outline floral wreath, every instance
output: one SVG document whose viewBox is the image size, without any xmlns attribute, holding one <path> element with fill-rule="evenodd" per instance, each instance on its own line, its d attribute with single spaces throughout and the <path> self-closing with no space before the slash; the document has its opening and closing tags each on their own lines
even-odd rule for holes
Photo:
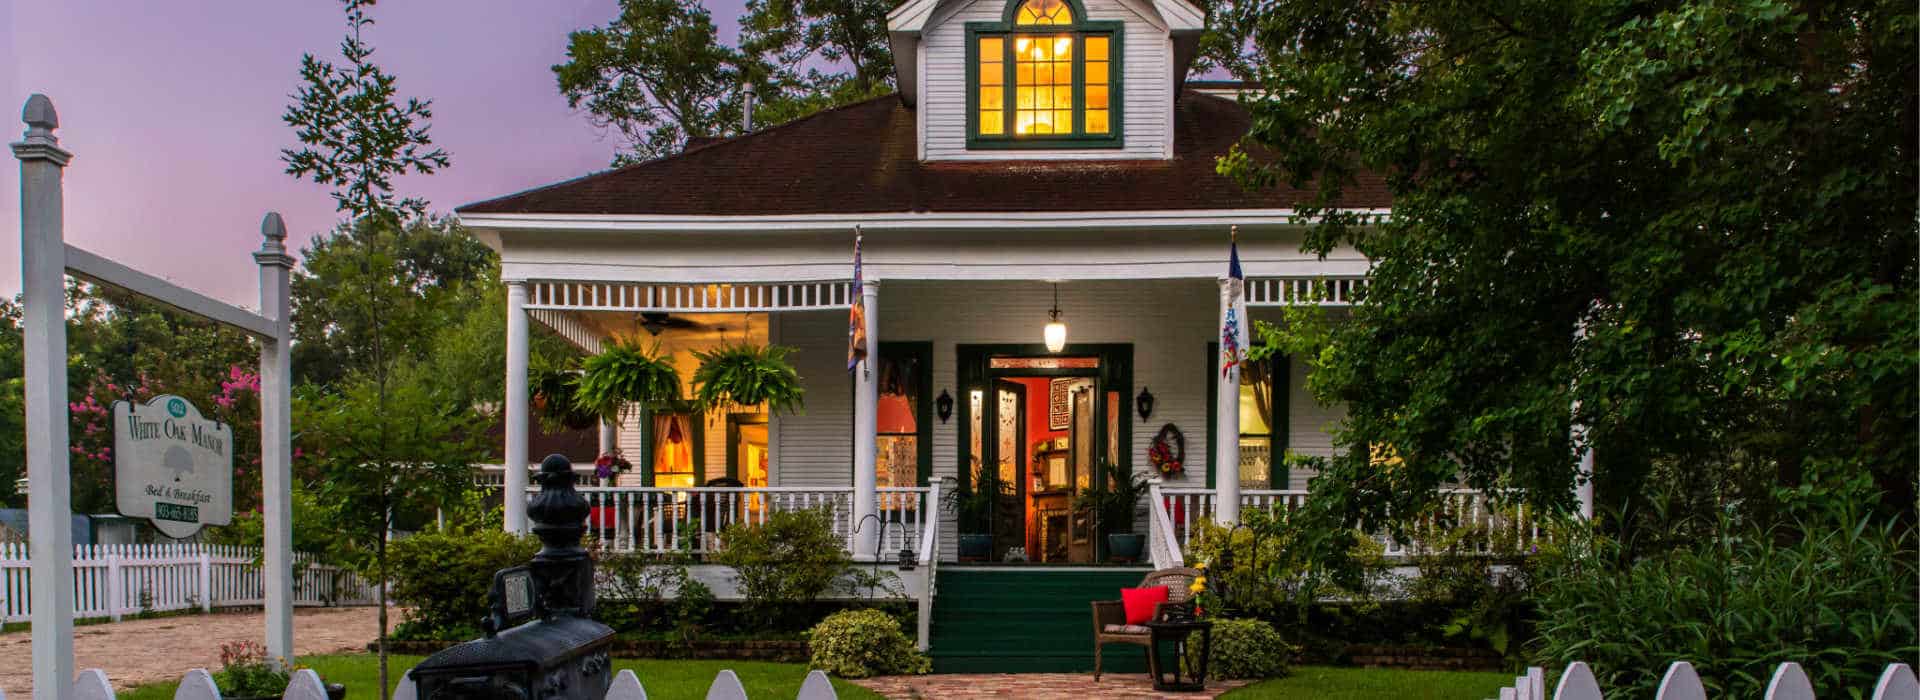
<svg viewBox="0 0 1920 700">
<path fill-rule="evenodd" d="M 1162 477 L 1174 477 L 1183 473 L 1185 456 L 1184 437 L 1179 429 L 1171 422 L 1161 428 L 1154 438 L 1147 452 L 1148 461 Z"/>
</svg>

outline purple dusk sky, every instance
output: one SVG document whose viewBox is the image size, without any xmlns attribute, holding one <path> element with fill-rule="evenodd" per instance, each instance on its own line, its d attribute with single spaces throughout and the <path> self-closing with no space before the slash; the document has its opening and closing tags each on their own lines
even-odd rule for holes
<svg viewBox="0 0 1920 700">
<path fill-rule="evenodd" d="M 5 0 L 0 3 L 0 132 L 8 143 L 20 138 L 19 109 L 30 93 L 47 93 L 59 111 L 61 143 L 76 155 L 66 171 L 66 235 L 69 242 L 225 300 L 257 307 L 257 273 L 249 253 L 259 247 L 259 220 L 267 210 L 282 212 L 296 247 L 340 220 L 324 188 L 285 176 L 278 151 L 295 143 L 280 115 L 296 85 L 299 58 L 304 51 L 334 59 L 344 26 L 338 3 L 330 0 Z M 617 136 L 594 127 L 559 96 L 549 67 L 564 59 L 567 32 L 608 22 L 615 14 L 616 0 L 386 0 L 374 8 L 376 61 L 398 77 L 400 94 L 433 99 L 432 137 L 452 158 L 452 167 L 433 175 L 399 180 L 402 193 L 427 198 L 435 211 L 603 169 L 618 146 Z M 0 295 L 19 293 L 17 162 L 8 158 L 0 173 L 0 217 L 8 234 L 0 246 Z M 724 41 L 734 41 L 741 0 L 707 0 Z"/>
</svg>

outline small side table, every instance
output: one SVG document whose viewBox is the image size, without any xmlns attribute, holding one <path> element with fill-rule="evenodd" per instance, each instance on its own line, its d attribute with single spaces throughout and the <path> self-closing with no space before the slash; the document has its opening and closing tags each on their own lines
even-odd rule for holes
<svg viewBox="0 0 1920 700">
<path fill-rule="evenodd" d="M 1150 642 L 1147 648 L 1148 663 L 1155 691 L 1203 691 L 1205 686 L 1210 649 L 1212 622 L 1204 620 L 1184 621 L 1154 621 L 1146 623 L 1150 633 Z M 1198 637 L 1198 659 L 1188 673 L 1183 674 L 1183 665 L 1197 633 Z M 1162 651 L 1169 648 L 1176 654 L 1172 669 L 1162 668 Z"/>
</svg>

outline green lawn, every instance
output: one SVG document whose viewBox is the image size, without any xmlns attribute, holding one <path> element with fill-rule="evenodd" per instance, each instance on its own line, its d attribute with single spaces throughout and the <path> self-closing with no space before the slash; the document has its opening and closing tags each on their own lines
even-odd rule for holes
<svg viewBox="0 0 1920 700">
<path fill-rule="evenodd" d="M 778 698 L 795 696 L 806 673 L 804 665 L 748 661 L 652 660 L 615 659 L 615 669 L 632 669 L 639 677 L 650 698 L 655 700 L 702 699 L 715 676 L 721 669 L 732 669 L 739 675 L 750 697 Z M 314 669 L 326 682 L 347 684 L 350 698 L 370 699 L 368 690 L 377 683 L 377 661 L 370 654 L 302 657 L 298 662 Z M 139 686 L 119 697 L 131 700 L 171 700 L 177 682 Z M 846 700 L 879 700 L 880 696 L 850 683 L 835 679 L 834 684 L 839 697 Z M 399 674 L 420 661 L 422 656 L 390 656 L 391 680 L 397 684 Z M 390 689 L 379 697 L 392 697 Z"/>
<path fill-rule="evenodd" d="M 1380 700 L 1395 699 L 1424 700 L 1481 700 L 1498 697 L 1499 688 L 1513 684 L 1514 676 L 1503 673 L 1319 667 L 1298 667 L 1289 677 L 1257 683 L 1225 694 L 1225 700 L 1291 700 L 1296 699 L 1337 700 Z"/>
</svg>

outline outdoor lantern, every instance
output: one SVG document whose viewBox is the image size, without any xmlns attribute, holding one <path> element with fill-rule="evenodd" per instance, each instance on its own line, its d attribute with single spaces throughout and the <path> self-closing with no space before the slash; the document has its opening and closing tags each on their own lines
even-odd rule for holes
<svg viewBox="0 0 1920 700">
<path fill-rule="evenodd" d="M 917 561 L 916 553 L 909 547 L 905 547 L 898 552 L 898 566 L 900 571 L 910 571 L 914 569 Z"/>
<path fill-rule="evenodd" d="M 1139 415 L 1142 420 L 1150 419 L 1154 406 L 1155 398 L 1146 387 L 1143 388 L 1136 398 L 1136 407 Z"/>
<path fill-rule="evenodd" d="M 952 415 L 954 407 L 954 400 L 947 390 L 943 388 L 940 394 L 936 399 L 935 404 L 936 411 L 939 419 L 943 424 L 947 422 Z"/>
<path fill-rule="evenodd" d="M 1050 318 L 1044 329 L 1044 338 L 1045 346 L 1049 352 L 1057 353 L 1063 350 L 1066 344 L 1067 330 L 1066 325 L 1060 320 L 1061 312 L 1058 306 L 1058 287 L 1056 283 L 1053 287 L 1053 306 L 1049 312 Z"/>
</svg>

